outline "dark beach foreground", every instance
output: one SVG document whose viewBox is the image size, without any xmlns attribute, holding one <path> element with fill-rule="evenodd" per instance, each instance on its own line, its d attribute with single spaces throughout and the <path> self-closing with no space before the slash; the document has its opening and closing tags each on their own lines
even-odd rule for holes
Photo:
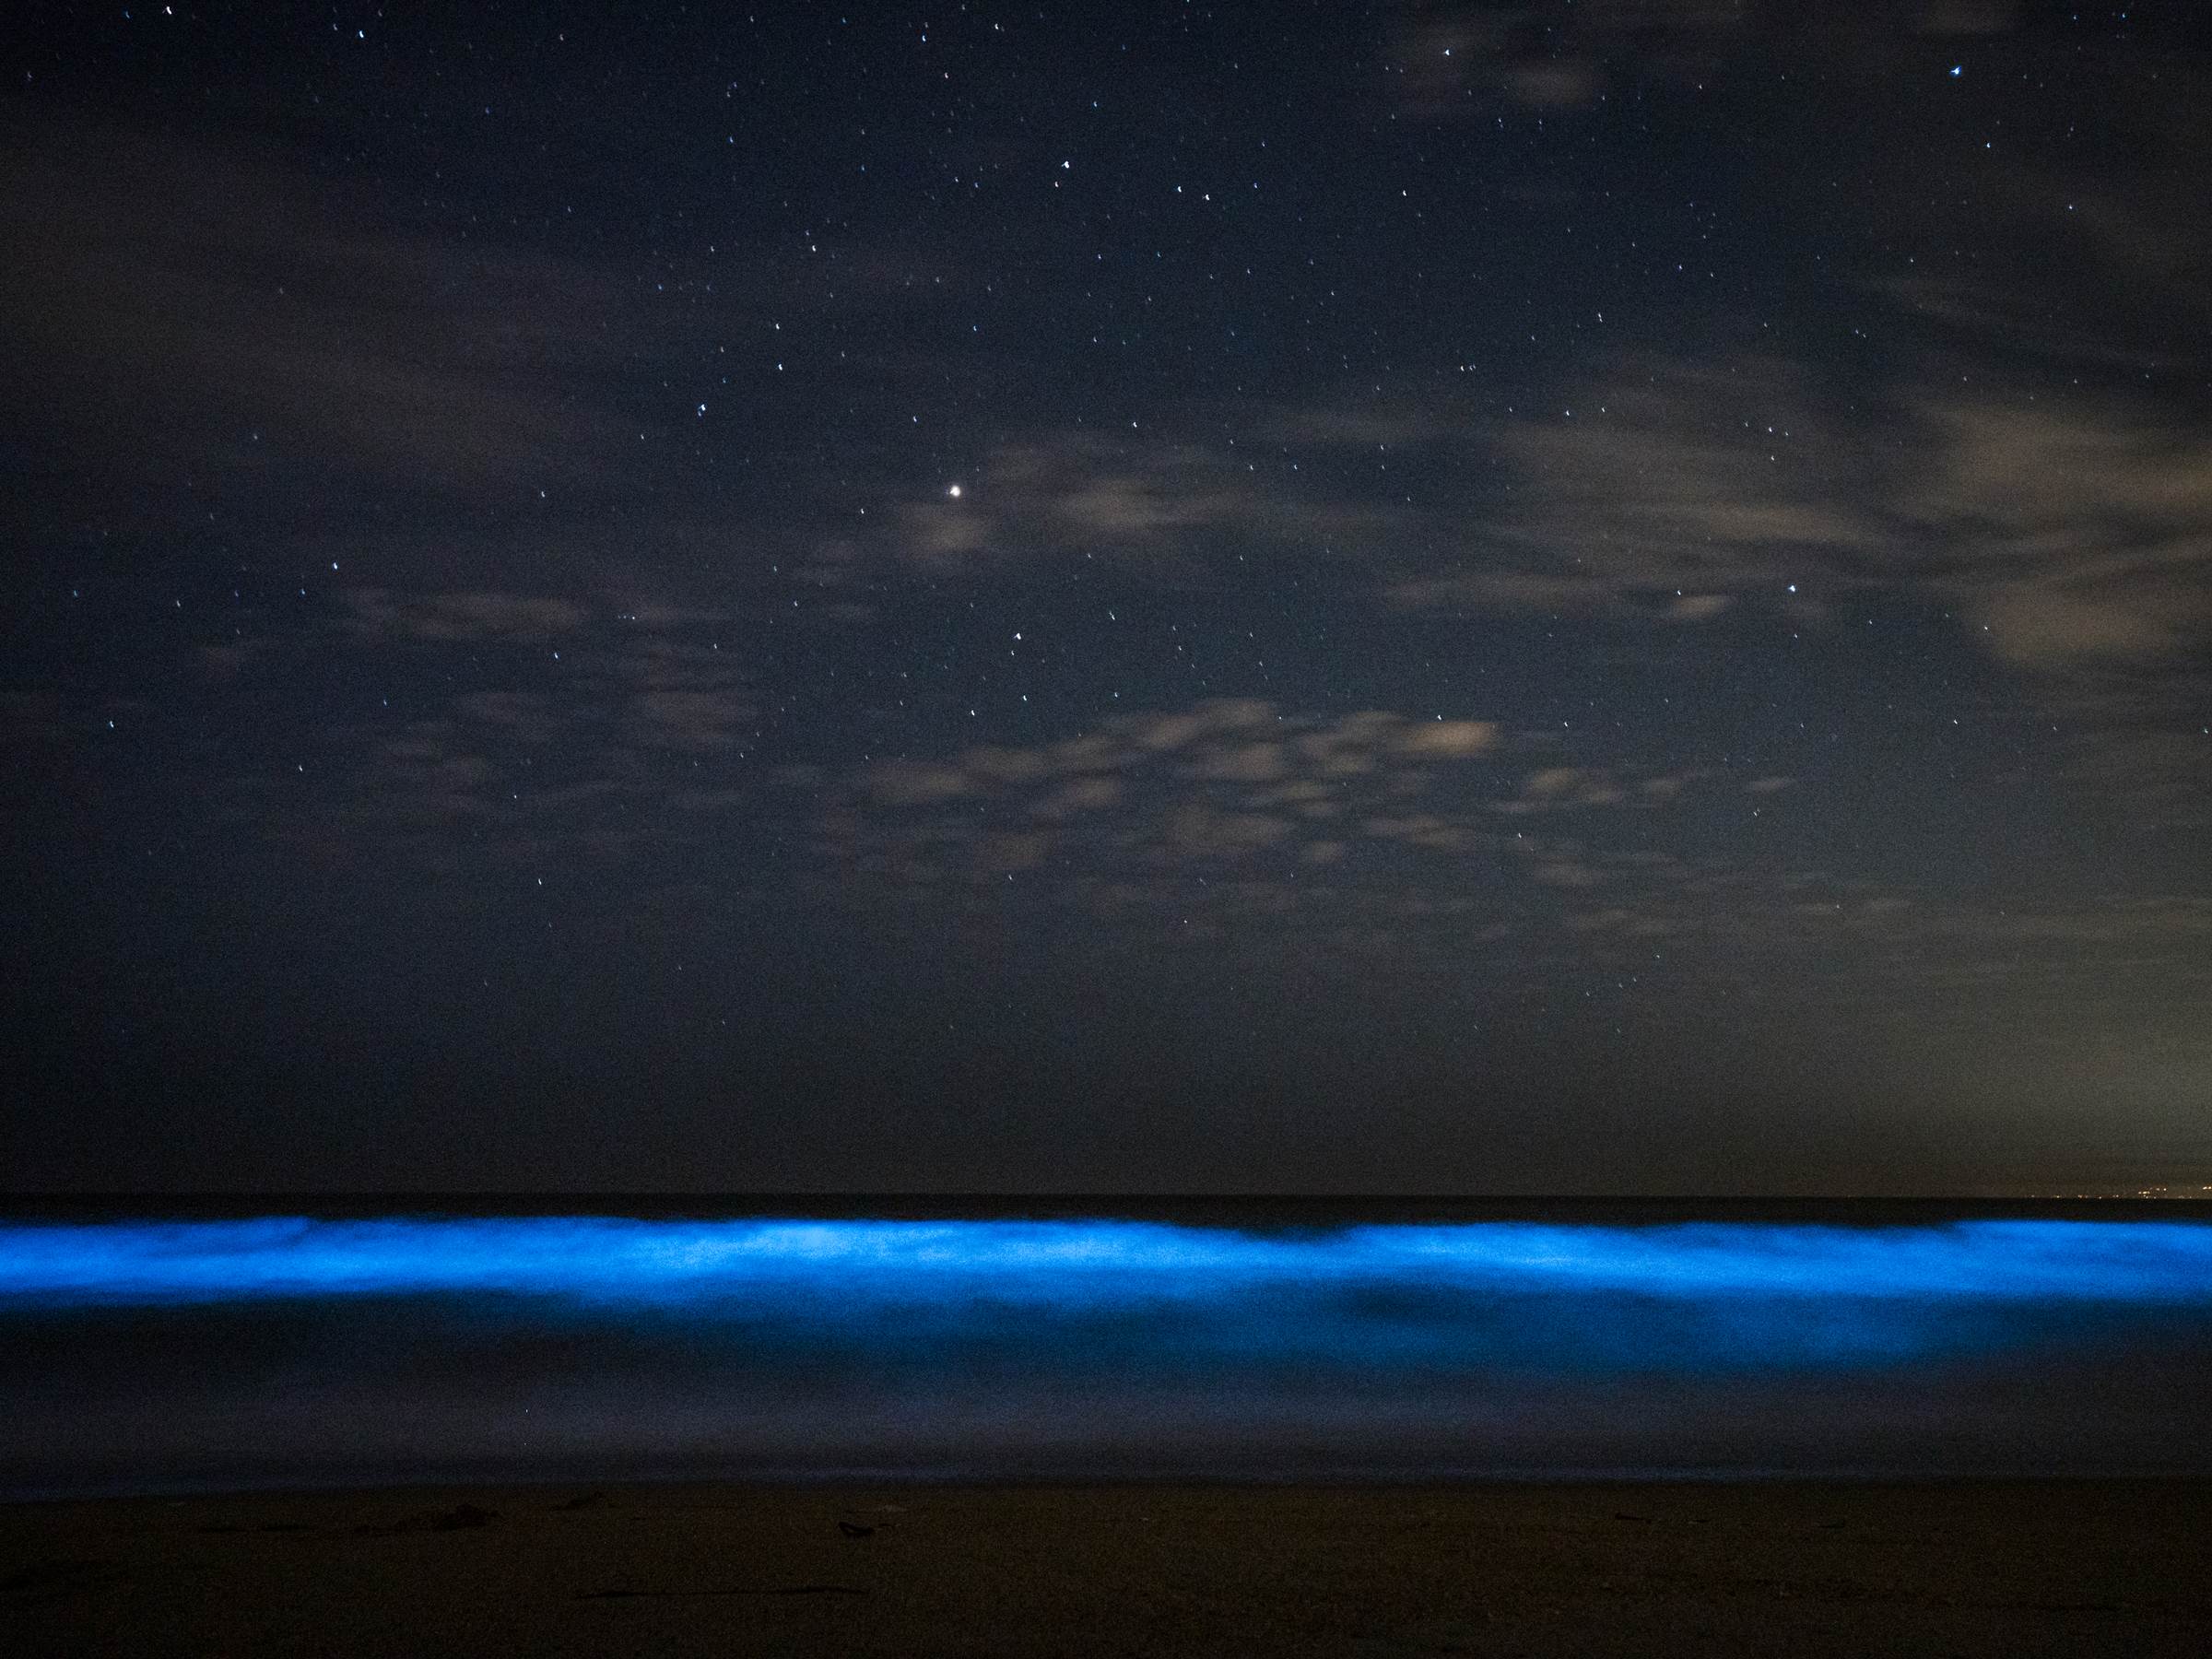
<svg viewBox="0 0 2212 1659">
<path fill-rule="evenodd" d="M 1827 1483 L 1478 1485 L 1445 1488 L 1286 1486 L 459 1488 L 36 1502 L 0 1506 L 0 1650 L 12 1654 L 1030 1654 L 1321 1653 L 1336 1654 L 2202 1654 L 2212 1650 L 2212 1484 L 2194 1481 L 2005 1481 L 1916 1485 Z"/>
</svg>

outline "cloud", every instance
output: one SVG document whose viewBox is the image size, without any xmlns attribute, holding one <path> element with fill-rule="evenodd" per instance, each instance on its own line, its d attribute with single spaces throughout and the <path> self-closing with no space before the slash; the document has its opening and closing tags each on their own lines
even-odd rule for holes
<svg viewBox="0 0 2212 1659">
<path fill-rule="evenodd" d="M 0 351 L 0 441 L 23 461 L 24 486 L 0 500 L 0 522 L 50 543 L 90 520 L 106 529 L 201 533 L 214 521 L 263 567 L 371 572 L 384 588 L 613 591 L 641 571 L 647 591 L 758 582 L 786 571 L 842 620 L 866 619 L 849 503 L 815 500 L 734 522 L 701 441 L 742 443 L 764 467 L 783 464 L 799 444 L 765 380 L 775 359 L 740 346 L 788 320 L 776 349 L 799 357 L 801 329 L 944 303 L 945 286 L 879 281 L 883 267 L 923 264 L 889 248 L 841 247 L 836 282 L 771 242 L 723 239 L 710 271 L 678 251 L 644 284 L 618 250 L 603 259 L 496 228 L 479 216 L 291 159 L 280 147 L 69 117 L 29 104 L 0 117 L 0 189 L 14 215 L 0 251 L 6 350 Z M 880 396 L 890 371 L 845 363 L 820 371 L 863 376 Z M 941 377 L 940 361 L 905 365 L 900 382 Z"/>
<path fill-rule="evenodd" d="M 391 636 L 419 641 L 456 642 L 497 640 L 543 641 L 583 629 L 593 615 L 582 604 L 565 597 L 498 592 L 461 592 L 403 595 L 374 588 L 351 588 L 340 594 L 357 631 L 364 637 Z"/>
<path fill-rule="evenodd" d="M 1708 620 L 1718 616 L 1730 607 L 1735 602 L 1732 595 L 1713 594 L 1678 595 L 1664 607 L 1664 614 L 1668 620 L 1691 623 Z"/>
<path fill-rule="evenodd" d="M 631 704 L 640 719 L 640 735 L 645 743 L 690 751 L 730 749 L 744 746 L 747 735 L 739 729 L 751 727 L 759 710 L 749 699 L 725 691 L 660 689 L 640 692 Z"/>
<path fill-rule="evenodd" d="M 1399 109 L 1414 118 L 1430 121 L 1465 120 L 1492 113 L 1500 103 L 1537 112 L 1557 112 L 1591 108 L 1619 82 L 1685 80 L 1713 66 L 1749 36 L 1744 7 L 1721 0 L 1537 0 L 1509 6 L 1401 0 L 1386 10 L 1388 81 Z"/>
<path fill-rule="evenodd" d="M 1684 884 L 1689 867 L 1651 844 L 1651 824 L 1729 774 L 1712 769 L 1525 765 L 1527 754 L 1557 751 L 1555 734 L 1513 738 L 1498 722 L 1416 718 L 1378 708 L 1328 715 L 1291 712 L 1263 700 L 1239 699 L 1113 715 L 1078 735 L 1029 747 L 981 746 L 945 756 L 881 758 L 802 785 L 815 815 L 816 875 L 821 898 L 873 911 L 887 902 L 973 905 L 981 915 L 1006 903 L 1006 876 L 1024 877 L 1029 899 L 1122 924 L 1223 929 L 1243 919 L 1302 917 L 1359 938 L 1394 930 L 1407 949 L 1449 952 L 1449 939 L 1427 930 L 1480 916 L 1483 928 L 1534 929 L 1568 943 L 1589 933 L 1575 921 L 1584 891 Z M 1532 834 L 1540 817 L 1594 832 L 1627 813 L 1642 822 L 1633 837 L 1605 830 L 1603 841 Z"/>
<path fill-rule="evenodd" d="M 0 149 L 0 191 L 12 204 L 13 233 L 0 243 L 0 284 L 10 295 L 9 351 L 0 355 L 0 384 L 17 408 L 38 410 L 41 443 L 57 434 L 120 477 L 182 461 L 200 469 L 234 503 L 276 496 L 299 508 L 297 477 L 439 491 L 575 482 L 597 473 L 618 427 L 608 412 L 574 394 L 582 381 L 615 360 L 602 322 L 626 303 L 617 284 L 583 265 L 478 244 L 465 252 L 406 227 L 401 215 L 352 191 L 247 154 L 46 117 Z"/>
<path fill-rule="evenodd" d="M 2175 688 L 2175 707 L 2164 714 L 2155 708 L 2124 725 L 2114 720 L 2109 709 L 2092 706 L 2086 714 L 2101 721 L 2103 728 L 2085 730 L 2065 746 L 2064 766 L 2070 779 L 2095 798 L 2124 802 L 2137 826 L 2159 829 L 2212 831 L 2212 738 L 2203 711 L 2212 706 L 2212 688 L 2201 675 L 2196 682 Z"/>
<path fill-rule="evenodd" d="M 1500 436 L 1507 457 L 1541 488 L 1505 527 L 1505 539 L 1560 564 L 1578 559 L 1592 581 L 1630 594 L 1731 589 L 1748 584 L 1783 584 L 1808 565 L 1839 566 L 1884 550 L 1883 526 L 1867 510 L 1870 483 L 1881 476 L 1881 453 L 1860 421 L 1830 409 L 1806 370 L 1785 359 L 1767 354 L 1715 361 L 1645 359 L 1618 365 L 1609 381 L 1576 396 L 1570 414 L 1508 424 Z"/>
<path fill-rule="evenodd" d="M 1166 850 L 1178 861 L 1183 858 L 1232 859 L 1244 853 L 1277 845 L 1293 833 L 1289 820 L 1263 813 L 1227 810 L 1203 799 L 1186 799 L 1170 808 L 1163 820 L 1162 836 Z"/>
<path fill-rule="evenodd" d="M 999 868 L 1044 869 L 1058 853 L 1075 854 L 1082 874 L 1064 890 L 1080 902 L 1124 911 L 1133 903 L 1181 902 L 1177 875 L 1215 866 L 1240 871 L 1243 899 L 1277 911 L 1292 900 L 1277 880 L 1243 868 L 1256 859 L 1314 869 L 1341 862 L 1347 849 L 1342 834 L 1310 836 L 1309 827 L 1384 801 L 1421 794 L 1503 747 L 1497 725 L 1476 720 L 1418 720 L 1374 709 L 1335 717 L 1290 714 L 1262 700 L 1236 699 L 1115 715 L 1079 735 L 1028 747 L 977 746 L 945 759 L 886 758 L 864 763 L 830 790 L 821 820 L 829 857 L 865 873 L 932 888 L 966 871 L 978 877 Z M 1409 833 L 1423 845 L 1458 844 L 1464 832 L 1439 818 Z M 1001 851 L 1018 837 L 1021 862 L 1009 865 Z"/>
<path fill-rule="evenodd" d="M 1965 606 L 2000 655 L 2025 666 L 2059 669 L 2085 659 L 2145 659 L 2212 643 L 2212 441 L 2198 425 L 2179 425 L 2125 406 L 1996 406 L 1943 402 L 1923 407 L 1923 422 L 1939 437 L 1934 461 L 1906 507 L 1937 542 L 1922 579 Z"/>
<path fill-rule="evenodd" d="M 473 722 L 511 734 L 519 740 L 537 747 L 552 741 L 563 727 L 552 699 L 546 694 L 508 690 L 489 690 L 467 694 L 454 700 L 454 712 L 465 722 Z"/>
<path fill-rule="evenodd" d="M 2152 604 L 2150 595 L 2092 595 L 2068 591 L 2063 586 L 2019 585 L 1971 595 L 1970 601 L 2000 654 L 2016 663 L 2033 667 L 2055 667 L 2091 658 L 2132 658 L 2176 651 L 2185 641 L 2173 615 Z"/>
<path fill-rule="evenodd" d="M 1632 798 L 1617 779 L 1604 770 L 1570 766 L 1557 766 L 1541 769 L 1526 777 L 1516 798 L 1496 804 L 1499 812 L 1524 815 L 1585 807 L 1619 806 Z M 1669 798 L 1679 791 L 1664 788 L 1655 794 L 1647 793 L 1645 799 Z"/>
<path fill-rule="evenodd" d="M 672 606 L 486 591 L 411 594 L 356 588 L 324 631 L 257 638 L 221 688 L 226 699 L 254 699 L 293 685 L 312 658 L 317 674 L 342 661 L 347 682 L 392 687 L 394 695 L 347 702 L 345 716 L 303 735 L 312 764 L 229 773 L 207 783 L 206 810 L 221 821 L 327 865 L 478 877 L 496 892 L 506 882 L 625 861 L 650 841 L 659 878 L 697 880 L 704 868 L 721 891 L 747 885 L 742 859 L 731 855 L 753 833 L 770 787 L 750 761 L 759 739 L 760 704 L 741 653 L 717 648 L 724 618 Z"/>
<path fill-rule="evenodd" d="M 976 793 L 978 787 L 959 766 L 895 759 L 872 762 L 865 774 L 862 785 L 875 800 L 886 806 L 902 806 L 937 804 Z"/>
<path fill-rule="evenodd" d="M 1068 780 L 1049 794 L 1032 804 L 1029 809 L 1033 816 L 1053 820 L 1065 820 L 1081 814 L 1102 811 L 1118 806 L 1124 797 L 1124 786 L 1119 780 L 1110 777 L 1078 777 Z"/>
<path fill-rule="evenodd" d="M 900 510 L 899 556 L 927 569 L 953 569 L 980 559 L 993 562 L 1094 551 L 1158 557 L 1187 552 L 1190 535 L 1228 522 L 1262 515 L 1266 507 L 1249 480 L 1239 477 L 1226 458 L 1198 445 L 1162 440 L 1067 432 L 996 441 L 961 488 L 960 497 L 908 504 Z"/>
<path fill-rule="evenodd" d="M 1554 887 L 1577 889 L 1588 889 L 1605 885 L 1607 878 L 1606 874 L 1587 865 L 1567 860 L 1549 860 L 1535 865 L 1532 874 L 1535 880 Z"/>
<path fill-rule="evenodd" d="M 1273 782 L 1288 776 L 1293 759 L 1288 746 L 1275 742 L 1259 743 L 1210 746 L 1199 760 L 1188 769 L 1189 775 L 1234 782 L 1261 783 Z"/>
<path fill-rule="evenodd" d="M 1345 402 L 1318 402 L 1305 405 L 1288 405 L 1267 410 L 1259 433 L 1265 441 L 1283 446 L 1309 450 L 1343 449 L 1361 453 L 1407 449 L 1453 438 L 1461 429 L 1447 412 L 1432 406 L 1398 402 L 1382 406 Z"/>
<path fill-rule="evenodd" d="M 2013 399 L 1932 386 L 1900 387 L 1880 426 L 1824 391 L 1806 368 L 1769 355 L 1703 363 L 1641 359 L 1573 395 L 1573 415 L 1506 424 L 1497 444 L 1527 484 L 1455 569 L 1431 569 L 1390 582 L 1387 595 L 1407 607 L 1520 611 L 1613 619 L 1706 623 L 1751 605 L 1801 628 L 1847 598 L 1907 594 L 1956 612 L 1973 641 L 2013 665 L 2053 674 L 2097 662 L 2150 663 L 2212 646 L 2212 444 L 2198 424 L 2111 397 Z"/>
<path fill-rule="evenodd" d="M 1410 730 L 1402 730 L 1395 738 L 1397 752 L 1412 756 L 1457 759 L 1470 759 L 1489 753 L 1500 744 L 1500 732 L 1496 723 L 1472 720 L 1440 720 L 1416 723 Z"/>
<path fill-rule="evenodd" d="M 1273 446 L 1266 476 L 1233 443 L 1135 428 L 1117 432 L 1064 429 L 994 434 L 959 492 L 901 504 L 888 551 L 898 562 L 935 573 L 1100 557 L 1171 582 L 1182 579 L 1250 547 L 1312 550 L 1337 539 L 1373 539 L 1402 521 L 1399 513 L 1318 484 L 1307 488 Z M 1255 428 L 1265 428 L 1279 413 L 1262 406 L 1242 411 Z"/>
</svg>

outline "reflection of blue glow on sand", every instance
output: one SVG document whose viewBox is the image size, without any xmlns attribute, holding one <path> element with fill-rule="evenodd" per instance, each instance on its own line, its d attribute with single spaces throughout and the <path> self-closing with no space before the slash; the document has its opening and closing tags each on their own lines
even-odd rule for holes
<svg viewBox="0 0 2212 1659">
<path fill-rule="evenodd" d="M 0 1311 L 293 1303 L 373 1297 L 535 1304 L 540 1315 L 616 1325 L 667 1321 L 758 1350 L 831 1350 L 924 1361 L 969 1352 L 1024 1356 L 1055 1369 L 1256 1363 L 1370 1370 L 1476 1365 L 1576 1371 L 1710 1371 L 1885 1363 L 2053 1344 L 2145 1321 L 2212 1323 L 2212 1227 L 2194 1223 L 1986 1220 L 1877 1229 L 1717 1222 L 1641 1227 L 1487 1222 L 1269 1233 L 1121 1220 L 654 1220 L 584 1218 L 332 1220 L 273 1218 L 205 1222 L 0 1225 Z"/>
</svg>

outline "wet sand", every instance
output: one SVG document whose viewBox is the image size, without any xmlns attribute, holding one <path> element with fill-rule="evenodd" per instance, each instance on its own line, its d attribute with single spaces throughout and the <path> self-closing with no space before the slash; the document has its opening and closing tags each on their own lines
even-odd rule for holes
<svg viewBox="0 0 2212 1659">
<path fill-rule="evenodd" d="M 2212 1483 L 2091 1482 L 1500 1485 L 1424 1488 L 1072 1486 L 477 1488 L 0 1504 L 0 1651 L 12 1654 L 2191 1654 L 2212 1653 Z"/>
</svg>

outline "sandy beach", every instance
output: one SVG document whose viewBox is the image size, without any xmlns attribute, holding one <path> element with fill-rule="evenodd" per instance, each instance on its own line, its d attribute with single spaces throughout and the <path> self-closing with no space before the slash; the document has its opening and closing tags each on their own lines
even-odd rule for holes
<svg viewBox="0 0 2212 1659">
<path fill-rule="evenodd" d="M 1482 1485 L 1449 1488 L 1059 1486 L 459 1488 L 19 1503 L 0 1507 L 0 1649 L 20 1654 L 1159 1654 L 1240 1653 L 1341 1654 L 2203 1654 L 2212 1641 L 2212 1484 L 2088 1482 Z"/>
</svg>

